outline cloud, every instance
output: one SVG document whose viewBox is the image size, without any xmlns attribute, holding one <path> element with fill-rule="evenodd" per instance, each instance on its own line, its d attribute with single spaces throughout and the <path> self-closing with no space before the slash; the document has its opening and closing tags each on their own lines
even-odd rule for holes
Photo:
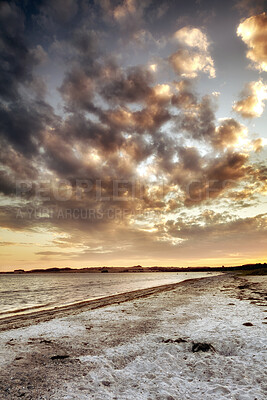
<svg viewBox="0 0 267 400">
<path fill-rule="evenodd" d="M 172 254 L 176 258 L 180 249 L 190 252 L 182 243 L 189 241 L 192 250 L 192 241 L 198 233 L 206 232 L 197 227 L 187 234 L 192 225 L 212 224 L 215 230 L 209 237 L 216 236 L 225 215 L 220 216 L 207 212 L 198 220 L 191 220 L 183 226 L 179 220 L 180 237 L 164 223 L 170 214 L 193 213 L 186 208 L 195 206 L 197 215 L 202 206 L 219 206 L 224 202 L 236 200 L 235 208 L 250 202 L 249 193 L 255 200 L 264 190 L 266 171 L 263 166 L 250 164 L 249 153 L 252 149 L 259 153 L 265 141 L 257 138 L 241 153 L 240 144 L 246 139 L 247 129 L 233 118 L 216 120 L 217 95 L 204 95 L 197 93 L 196 80 L 191 80 L 205 72 L 210 78 L 215 76 L 214 63 L 209 51 L 210 45 L 208 37 L 201 29 L 187 26 L 175 32 L 176 52 L 166 59 L 169 47 L 154 46 L 170 35 L 164 26 L 174 6 L 168 3 L 146 1 L 139 3 L 135 0 L 87 2 L 70 0 L 66 2 L 42 1 L 32 15 L 29 6 L 20 6 L 19 2 L 2 2 L 0 6 L 2 57 L 0 83 L 1 94 L 0 115 L 0 185 L 1 199 L 0 216 L 1 226 L 16 230 L 42 230 L 46 232 L 64 232 L 67 238 L 42 252 L 37 248 L 39 255 L 61 255 L 56 246 L 76 246 L 78 252 L 70 255 L 70 259 L 85 260 L 93 254 L 100 258 L 101 254 L 108 253 L 107 261 L 120 256 L 122 248 L 127 250 L 127 257 L 136 256 L 159 255 L 175 250 Z M 252 97 L 256 98 L 253 107 L 262 113 L 266 89 L 260 80 L 248 85 L 248 91 L 235 106 L 242 104 L 242 112 L 248 112 Z M 15 197 L 16 180 L 27 181 L 31 187 L 25 196 Z M 61 202 L 52 192 L 62 179 L 61 193 L 70 191 L 70 197 Z M 49 200 L 34 193 L 48 181 Z M 122 198 L 114 197 L 114 186 L 120 181 Z M 176 82 L 169 75 L 169 62 L 177 73 Z M 81 196 L 76 196 L 77 181 L 82 180 Z M 116 213 L 128 212 L 121 220 L 109 211 Z M 168 11 L 168 16 L 155 23 L 156 18 Z M 99 181 L 101 196 L 110 199 L 104 200 L 96 195 Z M 33 214 L 43 210 L 49 210 L 39 217 Z M 125 41 L 131 44 L 127 48 L 119 45 Z M 45 79 L 49 82 L 46 92 Z M 40 17 L 45 24 L 40 26 Z M 23 10 L 28 12 L 26 19 Z"/>
<path fill-rule="evenodd" d="M 264 139 L 260 138 L 258 138 L 253 141 L 252 142 L 254 150 L 256 153 L 261 152 L 264 147 Z"/>
<path fill-rule="evenodd" d="M 178 92 L 172 96 L 172 104 L 177 107 L 179 108 L 186 109 L 192 109 L 197 106 L 197 101 L 198 103 L 197 97 L 193 90 L 192 82 L 189 80 L 182 80 L 175 84 L 175 86 Z"/>
<path fill-rule="evenodd" d="M 153 81 L 153 76 L 151 72 L 144 67 L 137 66 L 128 68 L 125 72 L 121 69 L 117 69 L 117 70 L 114 76 L 107 76 L 101 91 L 101 95 L 105 98 L 104 99 L 112 102 L 117 101 L 118 103 L 123 102 L 130 103 L 134 102 L 143 101 L 147 98 L 152 91 L 150 85 Z"/>
<path fill-rule="evenodd" d="M 182 146 L 178 147 L 179 160 L 179 164 L 182 165 L 182 169 L 185 170 L 189 171 L 189 170 L 193 171 L 198 172 L 203 168 L 203 160 L 200 156 L 196 148 L 192 147 L 180 147 Z"/>
<path fill-rule="evenodd" d="M 171 55 L 169 59 L 172 66 L 175 72 L 179 75 L 183 77 L 189 78 L 193 78 L 197 77 L 199 72 L 203 72 L 208 74 L 210 78 L 215 78 L 215 73 L 214 64 L 212 58 L 198 52 L 186 49 L 181 49 Z"/>
<path fill-rule="evenodd" d="M 184 46 L 168 58 L 175 72 L 183 77 L 190 78 L 196 78 L 199 72 L 203 72 L 208 74 L 210 78 L 215 78 L 216 75 L 213 60 L 208 51 L 209 43 L 207 37 L 200 29 L 187 26 L 175 32 L 174 37 L 177 40 Z"/>
<path fill-rule="evenodd" d="M 262 82 L 262 80 L 258 80 L 260 81 L 255 81 L 247 84 L 241 95 L 243 98 L 233 104 L 233 110 L 245 118 L 253 118 L 260 117 L 263 112 L 265 107 L 264 100 L 267 100 L 267 85 Z"/>
<path fill-rule="evenodd" d="M 157 39 L 152 35 L 152 33 L 147 30 L 143 29 L 139 29 L 134 32 L 133 33 L 130 39 L 130 45 L 131 43 L 133 49 L 136 51 L 137 46 L 142 49 L 147 49 L 145 50 L 151 51 L 154 47 L 156 51 L 158 49 L 156 48 L 161 48 L 165 46 L 166 42 L 165 38 L 164 36 Z"/>
<path fill-rule="evenodd" d="M 14 103 L 7 107 L 0 105 L 0 135 L 8 141 L 19 151 L 26 155 L 30 156 L 39 152 L 39 148 L 42 134 L 49 124 L 53 123 L 55 116 L 52 107 L 41 100 L 33 102 L 22 102 L 22 100 Z"/>
<path fill-rule="evenodd" d="M 224 149 L 228 147 L 234 147 L 242 142 L 246 138 L 248 131 L 246 127 L 238 122 L 232 118 L 228 119 L 225 119 L 216 129 L 214 133 L 212 140 L 214 146 L 219 148 Z"/>
<path fill-rule="evenodd" d="M 239 182 L 249 177 L 252 172 L 248 164 L 249 159 L 248 155 L 229 150 L 215 158 L 211 157 L 201 157 L 197 150 L 193 148 L 185 149 L 181 148 L 179 152 L 180 157 L 178 162 L 171 172 L 169 184 L 178 184 L 182 192 L 183 204 L 188 207 L 196 206 L 206 202 L 210 203 L 214 199 L 218 198 L 224 193 L 225 197 L 227 192 Z"/>
<path fill-rule="evenodd" d="M 265 0 L 238 0 L 235 6 L 241 13 L 248 13 L 251 15 L 263 12 L 265 7 L 264 6 Z"/>
<path fill-rule="evenodd" d="M 92 79 L 86 75 L 82 69 L 75 68 L 66 74 L 62 84 L 59 90 L 61 94 L 67 105 L 67 109 L 74 111 L 75 109 L 78 110 L 95 111 L 95 107 L 93 103 L 94 93 L 94 84 Z"/>
<path fill-rule="evenodd" d="M 71 20 L 73 18 L 74 18 L 78 10 L 78 4 L 77 0 L 59 0 L 55 1 L 51 0 L 44 0 L 41 8 L 44 15 L 48 17 L 53 19 L 55 22 L 64 24 Z"/>
<path fill-rule="evenodd" d="M 135 0 L 124 0 L 122 4 L 115 7 L 113 11 L 113 16 L 115 20 L 120 21 L 135 14 L 137 10 Z"/>
<path fill-rule="evenodd" d="M 217 214 L 213 212 L 204 211 L 196 217 L 179 218 L 176 220 L 168 220 L 164 227 L 168 234 L 169 235 L 180 238 L 184 240 L 179 247 L 181 252 L 185 248 L 195 247 L 196 241 L 198 245 L 206 247 L 208 241 L 209 242 L 208 248 L 209 246 L 217 248 L 217 243 L 221 241 L 224 237 L 224 244 L 228 249 L 232 248 L 236 248 L 245 250 L 248 236 L 249 236 L 251 241 L 255 244 L 254 238 L 261 243 L 266 233 L 266 214 L 259 214 L 254 217 L 240 218 L 234 218 L 230 215 L 226 213 L 222 214 Z M 224 250 L 221 249 L 221 254 L 224 254 Z M 199 238 L 203 238 L 202 239 L 199 244 Z M 208 251 L 212 252 L 211 247 Z M 205 248 L 204 252 L 208 250 Z"/>
<path fill-rule="evenodd" d="M 19 84 L 29 84 L 33 78 L 32 68 L 37 64 L 40 59 L 41 53 L 41 46 L 31 51 L 27 46 L 24 36 L 24 16 L 21 10 L 13 3 L 1 2 L 0 5 L 0 33 L 1 39 L 0 72 L 0 90 L 1 96 L 4 100 L 9 101 L 15 100 L 19 96 L 18 89 Z"/>
<path fill-rule="evenodd" d="M 182 92 L 182 97 L 178 98 L 180 101 L 180 107 L 183 100 L 182 107 L 182 112 L 178 116 L 176 120 L 177 126 L 180 129 L 190 134 L 194 139 L 211 141 L 214 136 L 215 128 L 215 116 L 216 104 L 213 97 L 208 95 L 205 96 L 198 102 L 192 93 L 190 98 L 190 92 Z M 175 100 L 177 105 L 177 98 L 176 100 Z"/>
<path fill-rule="evenodd" d="M 131 38 L 134 32 L 137 32 L 144 23 L 146 9 L 150 6 L 151 0 L 143 0 L 142 2 L 138 2 L 135 0 L 111 1 L 112 0 L 99 0 L 99 5 L 102 11 L 104 21 L 109 22 L 112 26 L 116 25 L 124 34 L 123 40 L 124 40 L 130 37 Z"/>
<path fill-rule="evenodd" d="M 249 49 L 246 54 L 248 58 L 252 61 L 254 68 L 260 71 L 267 71 L 267 51 L 266 47 L 267 37 L 267 16 L 265 12 L 258 15 L 254 15 L 246 19 L 240 23 L 237 29 L 237 33 L 248 47 Z"/>
<path fill-rule="evenodd" d="M 209 163 L 207 171 L 209 179 L 217 179 L 221 181 L 226 180 L 232 180 L 230 179 L 236 180 L 242 178 L 246 172 L 246 168 L 245 166 L 249 158 L 248 154 L 244 154 L 236 152 L 228 152 L 224 154 L 219 158 L 216 158 Z"/>
<path fill-rule="evenodd" d="M 190 47 L 194 47 L 199 49 L 205 52 L 208 50 L 209 44 L 207 37 L 200 29 L 187 26 L 186 26 L 181 29 L 175 32 L 174 37 L 176 39 L 180 42 Z"/>
<path fill-rule="evenodd" d="M 43 132 L 49 124 L 56 119 L 54 113 L 53 108 L 45 102 L 44 98 L 46 89 L 43 80 L 35 74 L 35 68 L 43 62 L 44 62 L 47 56 L 41 45 L 31 48 L 27 42 L 24 25 L 25 19 L 23 12 L 13 3 L 1 2 L 0 7 L 0 26 L 1 44 L 2 46 L 0 60 L 0 96 L 1 100 L 0 107 L 0 137 L 13 145 L 15 150 L 20 152 L 30 157 L 34 154 L 37 154 Z"/>
<path fill-rule="evenodd" d="M 15 184 L 11 181 L 10 177 L 7 172 L 3 171 L 0 170 L 0 193 L 9 196 L 15 193 Z"/>
</svg>

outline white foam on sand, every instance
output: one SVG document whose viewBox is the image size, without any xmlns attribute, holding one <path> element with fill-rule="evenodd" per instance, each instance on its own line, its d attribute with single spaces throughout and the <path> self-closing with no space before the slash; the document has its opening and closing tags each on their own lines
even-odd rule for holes
<svg viewBox="0 0 267 400">
<path fill-rule="evenodd" d="M 51 382 L 51 397 L 36 397 L 36 399 L 71 400 L 106 399 L 131 400 L 172 400 L 222 400 L 226 399 L 243 400 L 265 400 L 267 396 L 267 377 L 265 368 L 267 359 L 266 326 L 263 322 L 267 315 L 264 308 L 236 298 L 236 282 L 231 278 L 222 278 L 219 285 L 219 277 L 208 280 L 206 287 L 203 281 L 182 285 L 173 291 L 165 292 L 145 298 L 106 307 L 16 330 L 3 332 L 0 341 L 1 346 L 12 339 L 18 345 L 37 338 L 54 340 L 67 351 L 70 356 L 75 352 L 75 359 L 79 364 L 79 374 L 73 365 L 73 374 L 65 379 Z M 16 346 L 9 346 L 8 350 L 0 352 L 0 362 L 8 367 L 17 353 Z M 192 342 L 209 342 L 215 347 L 215 352 L 192 352 Z M 84 340 L 95 344 L 87 350 L 84 345 L 82 355 L 75 351 Z M 179 343 L 164 343 L 163 340 L 181 338 L 187 342 Z M 254 326 L 244 326 L 243 322 L 251 322 Z"/>
</svg>

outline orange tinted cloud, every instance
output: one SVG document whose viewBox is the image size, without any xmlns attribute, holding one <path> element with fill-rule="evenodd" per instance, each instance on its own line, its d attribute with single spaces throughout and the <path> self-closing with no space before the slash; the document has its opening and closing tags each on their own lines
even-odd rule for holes
<svg viewBox="0 0 267 400">
<path fill-rule="evenodd" d="M 170 57 L 170 61 L 172 65 L 175 72 L 183 77 L 190 78 L 196 78 L 199 72 L 203 72 L 208 74 L 210 78 L 215 78 L 215 72 L 214 65 L 213 61 L 211 57 L 206 55 L 199 52 L 186 49 L 179 50 Z"/>
<path fill-rule="evenodd" d="M 190 47 L 195 47 L 201 49 L 199 50 L 207 51 L 209 44 L 207 37 L 201 30 L 197 28 L 193 28 L 186 26 L 174 33 L 174 38 L 178 40 L 178 41 L 187 45 Z"/>
<path fill-rule="evenodd" d="M 267 39 L 267 16 L 265 12 L 262 13 L 258 15 L 254 15 L 240 23 L 237 29 L 237 35 L 241 37 L 244 42 L 245 42 L 249 49 L 246 55 L 253 63 L 253 67 L 261 71 L 267 71 L 267 49 L 266 45 Z"/>
<path fill-rule="evenodd" d="M 189 78 L 195 78 L 199 72 L 203 72 L 208 74 L 210 78 L 215 78 L 215 71 L 214 64 L 213 60 L 208 51 L 209 43 L 206 35 L 200 29 L 186 26 L 181 29 L 175 32 L 174 38 L 179 41 L 183 48 L 178 50 L 177 52 L 171 55 L 170 59 L 169 59 L 176 73 L 184 77 Z"/>
<path fill-rule="evenodd" d="M 245 90 L 243 91 L 243 95 L 241 100 L 236 102 L 233 106 L 233 110 L 240 114 L 243 118 L 252 118 L 259 117 L 262 115 L 265 106 L 263 101 L 267 99 L 267 86 L 260 80 L 258 81 L 247 84 Z"/>
<path fill-rule="evenodd" d="M 247 128 L 243 125 L 234 120 L 235 119 L 229 118 L 231 119 L 225 119 L 221 124 L 221 125 L 216 128 L 215 133 L 213 140 L 213 144 L 217 147 L 219 148 L 234 147 L 240 143 L 247 135 Z"/>
</svg>

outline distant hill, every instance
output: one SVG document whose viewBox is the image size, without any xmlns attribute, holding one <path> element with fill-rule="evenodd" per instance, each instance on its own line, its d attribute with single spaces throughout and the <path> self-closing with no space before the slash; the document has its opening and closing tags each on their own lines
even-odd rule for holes
<svg viewBox="0 0 267 400">
<path fill-rule="evenodd" d="M 263 269 L 267 269 L 267 263 L 258 263 L 256 264 L 247 264 L 239 266 L 219 267 L 163 267 L 159 266 L 147 267 L 143 267 L 139 265 L 128 267 L 89 267 L 80 269 L 67 267 L 61 268 L 56 267 L 44 269 L 34 269 L 27 271 L 21 269 L 17 269 L 13 271 L 9 272 L 0 272 L 0 274 L 19 274 L 42 273 L 122 273 L 159 272 L 191 272 L 220 271 L 224 272 L 229 271 L 259 271 Z"/>
</svg>

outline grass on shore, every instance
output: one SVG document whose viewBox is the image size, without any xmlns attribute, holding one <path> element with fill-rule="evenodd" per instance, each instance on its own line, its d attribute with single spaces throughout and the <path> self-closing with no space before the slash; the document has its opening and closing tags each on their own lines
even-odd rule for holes
<svg viewBox="0 0 267 400">
<path fill-rule="evenodd" d="M 262 267 L 264 268 L 256 269 L 246 270 L 242 271 L 238 271 L 237 274 L 239 275 L 246 276 L 253 275 L 251 276 L 256 275 L 267 275 L 267 267 Z"/>
</svg>

